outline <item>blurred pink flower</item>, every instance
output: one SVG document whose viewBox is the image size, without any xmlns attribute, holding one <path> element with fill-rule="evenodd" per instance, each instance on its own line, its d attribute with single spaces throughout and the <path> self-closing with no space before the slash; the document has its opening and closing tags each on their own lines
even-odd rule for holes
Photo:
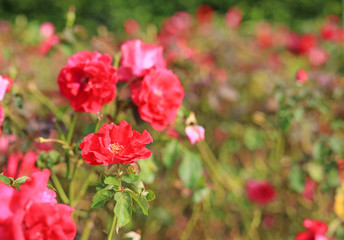
<svg viewBox="0 0 344 240">
<path fill-rule="evenodd" d="M 4 122 L 5 117 L 5 113 L 3 108 L 0 104 L 0 134 L 1 132 L 1 128 L 3 120 Z"/>
<path fill-rule="evenodd" d="M 307 72 L 303 69 L 302 69 L 298 70 L 298 71 L 296 75 L 296 78 L 297 82 L 302 83 L 306 82 L 308 80 L 308 76 Z"/>
<path fill-rule="evenodd" d="M 273 201 L 276 197 L 276 194 L 275 189 L 271 184 L 270 182 L 266 181 L 253 180 L 249 180 L 246 184 L 246 194 L 249 200 L 252 202 L 262 205 L 266 205 Z"/>
<path fill-rule="evenodd" d="M 8 152 L 9 148 L 9 144 L 16 141 L 17 139 L 16 135 L 12 134 L 13 135 L 2 134 L 4 135 L 0 135 L 0 153 L 5 154 Z"/>
<path fill-rule="evenodd" d="M 41 24 L 39 30 L 40 35 L 44 38 L 48 38 L 54 35 L 55 33 L 55 27 L 53 23 L 49 22 L 45 22 Z"/>
<path fill-rule="evenodd" d="M 295 240 L 331 240 L 325 236 L 326 233 L 328 228 L 327 223 L 317 220 L 305 219 L 303 222 L 303 226 L 308 230 L 297 234 L 295 238 Z"/>
<path fill-rule="evenodd" d="M 165 68 L 166 66 L 166 62 L 163 56 L 163 48 L 160 46 L 145 43 L 140 40 L 130 40 L 122 44 L 121 48 L 122 56 L 121 65 L 118 70 L 118 79 L 121 81 L 130 81 L 132 77 L 136 76 L 137 77 L 144 77 L 144 75 L 148 73 L 148 71 L 154 67 L 158 67 Z"/>
<path fill-rule="evenodd" d="M 30 151 L 23 155 L 21 152 L 11 153 L 8 159 L 7 168 L 4 168 L 3 170 L 6 176 L 16 178 L 24 176 L 30 176 L 35 172 L 39 171 L 39 168 L 36 167 L 35 164 L 37 160 L 38 154 L 34 152 Z"/>
<path fill-rule="evenodd" d="M 226 14 L 225 19 L 226 17 L 226 22 L 227 26 L 232 27 L 230 28 L 235 28 L 239 26 L 241 22 L 242 18 L 242 12 L 240 8 L 234 7 L 230 9 L 229 9 Z"/>
<path fill-rule="evenodd" d="M 138 22 L 133 19 L 129 19 L 125 21 L 124 25 L 124 29 L 128 34 L 133 35 L 135 34 L 139 31 L 139 27 L 140 29 Z"/>
<path fill-rule="evenodd" d="M 12 87 L 13 82 L 12 78 L 11 78 L 7 76 L 1 76 L 0 74 L 0 101 L 2 101 L 4 99 L 5 93 L 10 91 Z"/>
<path fill-rule="evenodd" d="M 203 140 L 204 140 L 205 136 L 205 131 L 203 127 L 198 125 L 195 126 L 191 125 L 192 126 L 188 126 L 185 128 L 185 132 L 187 136 L 191 143 L 192 144 L 196 144 L 194 143 L 199 142 Z"/>
<path fill-rule="evenodd" d="M 263 227 L 266 229 L 270 229 L 274 227 L 275 223 L 275 217 L 272 215 L 268 215 L 264 217 L 262 223 Z"/>
<path fill-rule="evenodd" d="M 313 202 L 313 195 L 316 188 L 317 184 L 312 178 L 308 177 L 305 182 L 304 190 L 303 191 L 302 196 L 306 199 Z"/>
<path fill-rule="evenodd" d="M 329 57 L 328 53 L 323 49 L 319 47 L 313 47 L 309 52 L 308 57 L 311 64 L 315 66 L 320 66 L 324 64 L 328 61 Z"/>
</svg>

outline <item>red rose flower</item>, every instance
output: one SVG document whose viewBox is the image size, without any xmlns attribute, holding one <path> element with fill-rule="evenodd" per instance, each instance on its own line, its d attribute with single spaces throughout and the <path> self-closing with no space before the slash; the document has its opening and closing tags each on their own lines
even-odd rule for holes
<svg viewBox="0 0 344 240">
<path fill-rule="evenodd" d="M 73 109 L 77 112 L 85 112 L 96 113 L 100 111 L 103 105 L 112 101 L 116 95 L 116 88 L 117 78 L 115 74 L 116 70 L 111 64 L 112 60 L 108 54 L 101 54 L 97 52 L 92 53 L 87 51 L 82 51 L 71 56 L 68 60 L 67 65 L 63 67 L 58 77 L 58 83 L 62 95 L 70 99 L 70 103 Z"/>
<path fill-rule="evenodd" d="M 151 68 L 155 67 L 159 67 L 166 68 L 166 63 L 163 57 L 163 48 L 152 44 L 148 44 L 144 43 L 140 40 L 130 40 L 121 45 L 121 49 L 122 55 L 121 66 L 118 73 L 120 81 L 130 81 L 133 76 L 139 77 L 143 77 Z"/>
<path fill-rule="evenodd" d="M 124 25 L 124 29 L 128 34 L 132 35 L 136 34 L 139 30 L 139 27 L 140 29 L 138 22 L 133 19 L 127 19 L 129 20 L 125 21 Z"/>
<path fill-rule="evenodd" d="M 295 238 L 295 240 L 331 240 L 325 236 L 326 233 L 328 228 L 327 223 L 317 220 L 305 219 L 303 222 L 303 226 L 308 230 L 297 234 Z"/>
<path fill-rule="evenodd" d="M 154 141 L 151 136 L 145 129 L 142 134 L 132 129 L 131 125 L 124 120 L 117 125 L 112 123 L 110 124 L 105 124 L 99 129 L 98 133 L 92 133 L 86 136 L 79 146 L 82 151 L 82 158 L 87 164 L 96 165 L 105 164 L 103 165 L 108 165 L 116 163 L 127 164 L 133 163 L 140 159 L 150 158 L 152 152 L 144 146 Z"/>
<path fill-rule="evenodd" d="M 137 107 L 140 115 L 143 120 L 149 122 L 154 129 L 161 131 L 174 121 L 177 116 L 177 112 L 181 105 L 184 95 L 184 90 L 177 76 L 167 69 L 161 68 L 153 69 L 146 75 L 142 81 L 139 81 L 131 85 L 131 94 L 132 100 Z"/>
<path fill-rule="evenodd" d="M 246 192 L 248 199 L 252 202 L 262 205 L 266 205 L 275 199 L 276 195 L 274 187 L 267 181 L 266 181 L 249 180 L 246 184 Z"/>
<path fill-rule="evenodd" d="M 76 225 L 70 217 L 74 209 L 64 204 L 57 204 L 55 192 L 47 188 L 47 184 L 51 170 L 46 169 L 42 172 L 33 173 L 31 179 L 28 179 L 21 187 L 19 191 L 1 182 L 0 183 L 0 199 L 1 203 L 0 208 L 0 233 L 1 239 L 24 240 L 24 239 L 31 240 L 37 239 L 54 240 L 58 239 L 69 240 L 75 239 L 76 231 Z"/>
</svg>

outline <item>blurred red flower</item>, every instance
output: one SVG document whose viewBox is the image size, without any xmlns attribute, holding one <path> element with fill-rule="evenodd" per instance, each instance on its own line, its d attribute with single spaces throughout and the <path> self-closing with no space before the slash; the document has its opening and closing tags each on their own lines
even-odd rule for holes
<svg viewBox="0 0 344 240">
<path fill-rule="evenodd" d="M 149 44 L 144 43 L 140 40 L 130 40 L 121 45 L 122 58 L 121 65 L 118 70 L 118 77 L 120 81 L 130 81 L 134 76 L 138 77 L 142 77 L 147 74 L 150 69 L 154 67 L 159 67 L 166 68 L 166 63 L 163 57 L 163 48 L 160 46 Z"/>
<path fill-rule="evenodd" d="M 0 235 L 2 239 L 25 240 L 23 239 L 32 240 L 37 239 L 54 240 L 59 239 L 70 240 L 74 239 L 76 232 L 76 226 L 70 216 L 74 210 L 70 206 L 63 204 L 57 204 L 55 191 L 46 188 L 50 174 L 50 170 L 46 169 L 42 172 L 33 173 L 31 178 L 27 180 L 21 187 L 19 191 L 1 182 L 0 183 L 0 199 L 1 203 L 0 208 Z"/>
<path fill-rule="evenodd" d="M 54 35 L 55 33 L 55 27 L 53 23 L 49 22 L 45 22 L 41 24 L 39 30 L 40 35 L 44 38 L 45 38 L 45 39 L 50 37 Z"/>
<path fill-rule="evenodd" d="M 142 134 L 132 129 L 130 124 L 123 120 L 117 125 L 112 123 L 110 124 L 105 124 L 99 129 L 98 133 L 92 133 L 86 136 L 80 144 L 79 146 L 82 151 L 82 158 L 87 164 L 96 165 L 105 164 L 103 165 L 108 165 L 116 163 L 127 164 L 133 163 L 140 159 L 145 159 L 150 157 L 152 152 L 144 146 L 154 141 L 151 136 L 145 129 Z"/>
<path fill-rule="evenodd" d="M 128 34 L 133 35 L 135 34 L 139 31 L 139 27 L 140 29 L 138 22 L 133 19 L 129 19 L 125 21 L 124 25 L 124 29 Z"/>
<path fill-rule="evenodd" d="M 162 68 L 157 68 L 151 70 L 144 78 L 142 81 L 138 81 L 130 85 L 131 89 L 131 95 L 133 103 L 138 107 L 139 114 L 143 120 L 149 122 L 154 129 L 160 131 L 164 130 L 169 124 L 173 123 L 177 116 L 177 112 L 182 103 L 184 95 L 184 90 L 177 76 L 170 70 Z"/>
<path fill-rule="evenodd" d="M 63 67 L 58 77 L 58 82 L 60 90 L 63 96 L 69 98 L 72 108 L 77 112 L 85 112 L 96 113 L 100 111 L 103 105 L 112 101 L 116 95 L 116 88 L 117 78 L 115 74 L 117 70 L 111 65 L 112 59 L 108 54 L 101 54 L 97 52 L 92 53 L 87 51 L 82 51 L 71 56 L 68 60 L 67 65 Z"/>
<path fill-rule="evenodd" d="M 214 12 L 212 8 L 210 6 L 206 5 L 200 5 L 197 10 L 196 15 L 198 22 L 202 24 L 206 23 L 210 23 L 213 19 L 214 17 Z"/>
<path fill-rule="evenodd" d="M 266 205 L 274 200 L 276 196 L 275 188 L 271 185 L 271 183 L 267 181 L 249 180 L 246 184 L 246 194 L 249 200 L 252 202 L 262 205 Z"/>
<path fill-rule="evenodd" d="M 325 236 L 326 233 L 328 228 L 327 223 L 317 220 L 305 219 L 303 222 L 303 226 L 308 230 L 297 234 L 295 238 L 295 240 L 331 240 Z"/>
<path fill-rule="evenodd" d="M 226 14 L 225 19 L 226 17 L 226 22 L 227 26 L 232 27 L 230 28 L 235 28 L 239 26 L 241 22 L 242 18 L 242 12 L 240 8 L 234 7 L 230 9 L 229 9 Z"/>
</svg>

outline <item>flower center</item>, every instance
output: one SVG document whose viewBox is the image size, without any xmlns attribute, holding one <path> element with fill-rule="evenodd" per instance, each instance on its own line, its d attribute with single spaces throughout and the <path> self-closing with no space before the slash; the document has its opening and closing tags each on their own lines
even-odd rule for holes
<svg viewBox="0 0 344 240">
<path fill-rule="evenodd" d="M 162 95 L 162 91 L 157 89 L 154 89 L 153 92 L 155 95 L 160 97 Z"/>
<path fill-rule="evenodd" d="M 119 154 L 123 151 L 124 147 L 122 145 L 115 143 L 109 145 L 109 149 L 114 155 L 118 155 Z"/>
</svg>

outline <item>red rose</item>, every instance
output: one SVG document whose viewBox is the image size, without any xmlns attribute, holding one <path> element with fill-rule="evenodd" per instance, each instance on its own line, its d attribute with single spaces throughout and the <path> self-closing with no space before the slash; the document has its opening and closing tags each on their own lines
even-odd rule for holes
<svg viewBox="0 0 344 240">
<path fill-rule="evenodd" d="M 211 23 L 214 17 L 214 11 L 210 6 L 206 5 L 202 5 L 200 6 L 199 6 L 196 13 L 196 17 L 199 23 L 204 24 Z"/>
<path fill-rule="evenodd" d="M 47 188 L 47 184 L 51 170 L 46 169 L 42 172 L 33 173 L 31 179 L 28 179 L 21 187 L 19 191 L 1 182 L 0 183 L 0 199 L 1 203 L 0 208 L 0 233 L 1 239 L 23 240 L 26 239 L 31 240 L 38 239 L 53 240 L 57 239 L 66 240 L 73 240 L 76 234 L 76 225 L 70 217 L 74 209 L 64 204 L 57 204 L 55 192 Z"/>
<path fill-rule="evenodd" d="M 143 77 L 151 68 L 155 67 L 159 67 L 166 68 L 166 62 L 163 57 L 163 48 L 152 44 L 148 44 L 144 43 L 140 40 L 130 40 L 121 45 L 121 49 L 122 55 L 121 66 L 118 73 L 120 81 L 130 81 L 133 76 L 139 77 Z"/>
<path fill-rule="evenodd" d="M 82 151 L 82 158 L 87 164 L 96 165 L 105 164 L 103 165 L 108 165 L 116 163 L 127 164 L 133 163 L 140 159 L 150 158 L 152 152 L 144 146 L 154 141 L 151 136 L 145 129 L 142 134 L 132 129 L 131 125 L 124 120 L 117 125 L 112 123 L 110 124 L 105 124 L 99 129 L 98 133 L 92 133 L 86 136 L 79 146 Z"/>
<path fill-rule="evenodd" d="M 142 81 L 139 81 L 131 85 L 131 96 L 134 104 L 138 106 L 138 110 L 140 115 L 143 120 L 149 122 L 154 129 L 161 131 L 174 121 L 177 116 L 177 112 L 181 105 L 184 95 L 184 90 L 177 76 L 167 69 L 161 68 L 153 69 L 146 75 Z"/>
<path fill-rule="evenodd" d="M 140 29 L 138 22 L 133 19 L 127 19 L 129 20 L 125 21 L 124 25 L 124 29 L 128 34 L 132 35 L 136 34 L 139 30 L 139 27 Z"/>
<path fill-rule="evenodd" d="M 101 54 L 97 52 L 92 53 L 87 51 L 82 51 L 71 56 L 68 60 L 67 65 L 63 67 L 58 77 L 58 83 L 62 95 L 70 99 L 70 103 L 73 109 L 77 112 L 85 112 L 96 113 L 100 111 L 103 105 L 112 101 L 116 95 L 116 88 L 117 78 L 115 74 L 116 70 L 111 64 L 112 60 L 108 54 Z"/>
<path fill-rule="evenodd" d="M 328 228 L 327 223 L 317 220 L 305 219 L 303 222 L 303 226 L 308 230 L 297 234 L 295 238 L 295 240 L 331 240 L 325 236 L 326 233 Z"/>
<path fill-rule="evenodd" d="M 248 199 L 252 202 L 262 205 L 266 205 L 275 199 L 276 195 L 274 187 L 267 181 L 266 181 L 249 180 L 246 184 L 246 192 Z"/>
</svg>

